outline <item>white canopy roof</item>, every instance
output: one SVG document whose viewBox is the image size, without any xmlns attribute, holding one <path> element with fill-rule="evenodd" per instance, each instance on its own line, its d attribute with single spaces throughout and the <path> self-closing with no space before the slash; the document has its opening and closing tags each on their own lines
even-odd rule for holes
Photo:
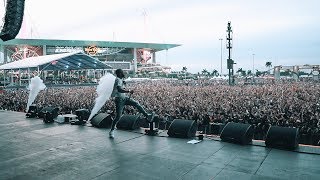
<svg viewBox="0 0 320 180">
<path fill-rule="evenodd" d="M 81 52 L 74 52 L 72 53 L 68 53 L 48 55 L 35 57 L 31 57 L 24 59 L 5 64 L 0 66 L 0 70 L 23 69 L 31 68 L 35 68 L 39 67 L 40 70 L 69 70 L 92 69 L 109 69 L 110 67 L 102 62 L 87 55 Z"/>
</svg>

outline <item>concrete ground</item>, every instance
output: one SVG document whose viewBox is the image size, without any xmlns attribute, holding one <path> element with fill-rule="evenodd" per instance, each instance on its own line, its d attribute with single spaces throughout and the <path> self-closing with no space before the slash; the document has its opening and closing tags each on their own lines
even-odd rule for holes
<svg viewBox="0 0 320 180">
<path fill-rule="evenodd" d="M 183 139 L 154 136 L 147 136 L 141 133 L 118 130 L 115 139 L 108 139 L 108 129 L 100 129 L 88 126 L 81 126 L 65 124 L 45 124 L 39 119 L 26 119 L 24 113 L 0 111 L 0 179 L 110 179 L 195 179 L 199 180 L 204 179 L 296 179 L 320 179 L 320 155 L 287 151 L 251 145 L 244 146 L 206 139 L 198 144 L 188 144 L 189 139 Z M 166 131 L 159 135 L 165 136 Z M 319 152 L 318 149 L 313 149 L 314 152 Z"/>
</svg>

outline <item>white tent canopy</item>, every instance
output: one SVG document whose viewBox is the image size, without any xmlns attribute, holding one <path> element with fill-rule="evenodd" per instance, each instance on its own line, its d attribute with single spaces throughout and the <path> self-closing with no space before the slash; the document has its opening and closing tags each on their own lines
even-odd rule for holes
<svg viewBox="0 0 320 180">
<path fill-rule="evenodd" d="M 111 67 L 96 59 L 81 52 L 74 52 L 72 53 L 68 53 L 48 55 L 35 57 L 32 57 L 20 60 L 5 64 L 0 66 L 0 70 L 7 70 L 22 69 L 37 68 L 40 70 L 70 70 L 93 69 L 110 69 Z"/>
</svg>

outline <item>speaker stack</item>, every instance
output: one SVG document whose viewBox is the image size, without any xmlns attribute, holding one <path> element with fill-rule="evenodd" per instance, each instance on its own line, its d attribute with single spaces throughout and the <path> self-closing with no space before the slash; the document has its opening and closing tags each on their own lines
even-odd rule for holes
<svg viewBox="0 0 320 180">
<path fill-rule="evenodd" d="M 4 20 L 5 20 L 4 25 L 0 34 L 0 38 L 4 41 L 7 41 L 15 38 L 19 32 L 22 24 L 24 13 L 24 8 L 25 0 L 7 0 L 5 17 Z"/>
</svg>

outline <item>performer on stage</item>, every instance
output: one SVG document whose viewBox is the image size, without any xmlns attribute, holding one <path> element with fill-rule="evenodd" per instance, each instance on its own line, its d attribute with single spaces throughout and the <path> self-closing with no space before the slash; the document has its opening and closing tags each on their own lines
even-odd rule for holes
<svg viewBox="0 0 320 180">
<path fill-rule="evenodd" d="M 116 113 L 115 112 L 116 116 L 112 122 L 111 129 L 109 133 L 109 138 L 114 138 L 115 136 L 115 127 L 117 123 L 122 115 L 125 105 L 130 105 L 135 107 L 146 117 L 149 122 L 153 122 L 152 121 L 154 117 L 154 113 L 147 113 L 145 109 L 136 101 L 132 98 L 127 96 L 126 93 L 128 93 L 133 94 L 133 90 L 129 90 L 125 89 L 124 85 L 124 80 L 123 80 L 125 77 L 124 73 L 122 69 L 118 69 L 115 71 L 116 77 L 116 79 L 114 84 L 113 91 L 111 97 L 115 97 Z"/>
</svg>

